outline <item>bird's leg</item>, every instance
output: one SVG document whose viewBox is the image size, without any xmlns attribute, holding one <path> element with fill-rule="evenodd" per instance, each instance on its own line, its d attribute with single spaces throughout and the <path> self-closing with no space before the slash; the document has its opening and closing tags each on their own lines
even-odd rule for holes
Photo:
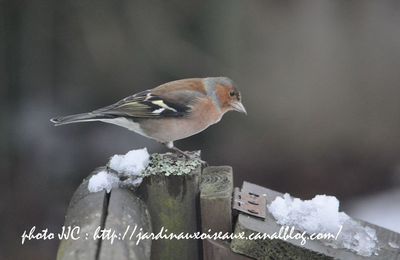
<svg viewBox="0 0 400 260">
<path fill-rule="evenodd" d="M 174 146 L 173 142 L 165 142 L 167 143 L 163 143 L 167 148 L 172 150 L 180 154 L 185 156 L 187 159 L 191 159 L 192 157 L 188 154 L 178 148 Z"/>
<path fill-rule="evenodd" d="M 191 155 L 186 153 L 178 148 L 174 146 L 173 142 L 165 142 L 167 143 L 163 143 L 167 148 L 172 150 L 184 156 L 188 159 L 195 159 L 200 160 L 200 161 L 203 165 L 207 165 L 207 163 L 199 158 L 195 158 L 197 157 L 195 155 Z"/>
</svg>

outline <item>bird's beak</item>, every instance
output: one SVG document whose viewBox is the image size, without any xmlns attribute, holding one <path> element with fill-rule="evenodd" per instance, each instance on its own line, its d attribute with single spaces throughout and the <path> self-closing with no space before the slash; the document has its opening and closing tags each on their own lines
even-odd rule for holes
<svg viewBox="0 0 400 260">
<path fill-rule="evenodd" d="M 231 105 L 234 110 L 245 114 L 247 115 L 247 112 L 243 104 L 239 101 L 236 101 L 231 104 L 233 105 Z"/>
</svg>

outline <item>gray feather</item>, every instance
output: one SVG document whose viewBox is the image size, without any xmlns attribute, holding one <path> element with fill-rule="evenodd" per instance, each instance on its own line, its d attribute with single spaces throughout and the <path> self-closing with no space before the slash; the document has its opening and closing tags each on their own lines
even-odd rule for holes
<svg viewBox="0 0 400 260">
<path fill-rule="evenodd" d="M 109 116 L 105 115 L 90 113 L 83 113 L 79 114 L 71 115 L 68 116 L 58 117 L 50 119 L 50 121 L 54 123 L 56 127 L 57 126 L 67 124 L 82 122 L 93 121 L 97 121 L 101 119 L 109 118 Z"/>
</svg>

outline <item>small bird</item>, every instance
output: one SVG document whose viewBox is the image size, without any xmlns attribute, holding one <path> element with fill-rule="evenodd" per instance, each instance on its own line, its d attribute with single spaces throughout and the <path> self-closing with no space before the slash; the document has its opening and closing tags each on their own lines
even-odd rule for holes
<svg viewBox="0 0 400 260">
<path fill-rule="evenodd" d="M 219 122 L 224 114 L 229 111 L 233 110 L 247 114 L 246 110 L 241 101 L 241 95 L 232 80 L 226 77 L 209 77 L 207 78 L 194 78 L 178 80 L 166 83 L 152 89 L 146 90 L 127 97 L 109 106 L 95 110 L 91 112 L 53 118 L 51 120 L 56 126 L 73 123 L 93 121 L 99 121 L 114 124 L 128 129 L 146 137 L 153 139 L 163 144 L 168 148 L 190 158 L 192 157 L 174 146 L 173 142 L 196 134 L 204 130 L 213 124 Z"/>
</svg>

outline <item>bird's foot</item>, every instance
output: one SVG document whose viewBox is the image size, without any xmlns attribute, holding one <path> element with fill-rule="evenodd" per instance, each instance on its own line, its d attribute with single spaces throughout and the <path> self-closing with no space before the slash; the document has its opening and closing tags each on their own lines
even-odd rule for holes
<svg viewBox="0 0 400 260">
<path fill-rule="evenodd" d="M 181 151 L 184 156 L 189 160 L 196 160 L 200 162 L 203 166 L 208 166 L 208 163 L 200 158 L 200 151 L 186 152 Z"/>
<path fill-rule="evenodd" d="M 200 156 L 200 151 L 188 152 L 183 151 L 175 147 L 171 149 L 174 150 L 175 154 L 180 155 L 181 155 L 187 159 L 188 160 L 196 160 L 200 162 L 203 166 L 208 166 L 207 162 L 201 159 Z"/>
<path fill-rule="evenodd" d="M 183 155 L 186 159 L 191 160 L 198 160 L 204 166 L 208 166 L 207 162 L 201 160 L 200 155 L 200 151 L 189 152 L 185 152 L 181 150 L 173 145 L 173 142 L 164 143 L 164 146 L 165 144 L 167 148 L 172 150 L 176 153 L 175 154 Z"/>
</svg>

